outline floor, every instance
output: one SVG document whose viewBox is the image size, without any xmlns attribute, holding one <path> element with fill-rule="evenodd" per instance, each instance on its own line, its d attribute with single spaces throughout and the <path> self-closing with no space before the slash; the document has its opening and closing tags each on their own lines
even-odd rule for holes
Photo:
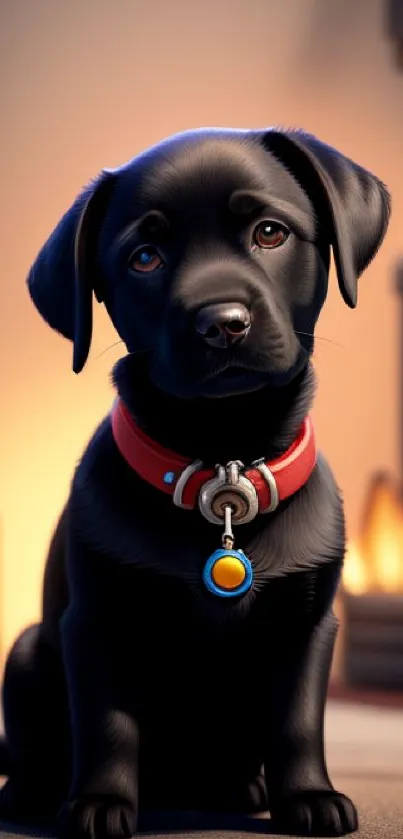
<svg viewBox="0 0 403 839">
<path fill-rule="evenodd" d="M 326 732 L 328 767 L 335 786 L 352 797 L 359 809 L 360 828 L 356 839 L 403 839 L 403 708 L 387 708 L 336 700 L 329 700 L 326 719 Z M 253 839 L 270 833 L 270 822 L 267 818 L 245 819 L 234 823 L 223 817 L 219 824 L 205 816 L 202 821 L 199 815 L 181 814 L 168 822 L 161 813 L 160 818 L 150 817 L 147 826 L 148 839 L 164 836 L 168 839 L 181 839 L 185 836 L 200 839 Z M 29 831 L 22 833 L 0 824 L 0 837 L 6 837 L 39 836 L 40 834 Z"/>
</svg>

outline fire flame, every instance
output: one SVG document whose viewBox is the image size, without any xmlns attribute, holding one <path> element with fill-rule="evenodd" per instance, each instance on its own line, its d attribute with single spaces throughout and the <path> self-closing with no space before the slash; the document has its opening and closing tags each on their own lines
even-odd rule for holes
<svg viewBox="0 0 403 839">
<path fill-rule="evenodd" d="M 369 491 L 362 530 L 357 539 L 351 542 L 347 547 L 343 575 L 343 587 L 352 594 L 377 593 L 403 593 L 403 504 L 396 487 L 387 475 L 381 474 L 375 476 Z"/>
</svg>

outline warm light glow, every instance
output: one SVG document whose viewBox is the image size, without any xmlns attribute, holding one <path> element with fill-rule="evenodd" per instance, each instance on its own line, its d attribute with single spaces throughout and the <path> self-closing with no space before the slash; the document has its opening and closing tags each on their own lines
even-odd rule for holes
<svg viewBox="0 0 403 839">
<path fill-rule="evenodd" d="M 362 553 L 357 543 L 353 542 L 349 544 L 346 554 L 343 575 L 344 588 L 352 594 L 357 595 L 365 593 L 368 589 L 368 573 Z"/>
<path fill-rule="evenodd" d="M 346 552 L 343 582 L 346 590 L 353 594 L 362 594 L 368 592 L 403 593 L 403 506 L 393 483 L 386 476 L 382 475 L 375 479 L 370 491 L 362 531 L 357 540 L 350 543 Z"/>
</svg>

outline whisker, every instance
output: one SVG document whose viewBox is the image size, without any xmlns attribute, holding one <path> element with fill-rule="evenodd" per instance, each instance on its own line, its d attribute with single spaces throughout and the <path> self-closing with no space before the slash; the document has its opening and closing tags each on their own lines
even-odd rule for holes
<svg viewBox="0 0 403 839">
<path fill-rule="evenodd" d="M 111 349 L 119 345 L 124 343 L 122 339 L 121 339 L 110 345 L 99 354 L 96 358 L 98 359 Z"/>
<path fill-rule="evenodd" d="M 134 350 L 127 353 L 130 356 L 144 354 L 144 355 L 152 353 L 152 348 L 144 348 L 142 349 Z M 122 339 L 115 342 L 102 351 L 96 358 L 99 359 L 103 355 L 109 350 L 119 345 L 120 344 L 124 344 L 124 341 Z"/>
<path fill-rule="evenodd" d="M 345 345 L 335 341 L 332 339 L 326 338 L 321 336 L 306 332 L 302 332 L 295 329 L 295 334 L 310 337 L 320 341 L 325 342 L 344 349 L 348 349 L 349 348 Z"/>
</svg>

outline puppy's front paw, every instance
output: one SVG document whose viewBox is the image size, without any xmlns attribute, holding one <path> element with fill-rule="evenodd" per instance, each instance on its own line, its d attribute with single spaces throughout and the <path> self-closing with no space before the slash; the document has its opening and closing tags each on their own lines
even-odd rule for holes
<svg viewBox="0 0 403 839">
<path fill-rule="evenodd" d="M 328 791 L 309 791 L 293 794 L 277 800 L 270 808 L 273 827 L 282 832 L 294 835 L 319 837 L 342 836 L 354 832 L 358 829 L 358 820 L 356 808 L 350 799 L 341 793 L 332 790 Z"/>
<path fill-rule="evenodd" d="M 107 796 L 97 798 L 85 797 L 66 802 L 59 815 L 59 834 L 66 839 L 128 839 L 135 834 L 137 827 L 137 815 L 132 805 L 126 801 Z"/>
</svg>

